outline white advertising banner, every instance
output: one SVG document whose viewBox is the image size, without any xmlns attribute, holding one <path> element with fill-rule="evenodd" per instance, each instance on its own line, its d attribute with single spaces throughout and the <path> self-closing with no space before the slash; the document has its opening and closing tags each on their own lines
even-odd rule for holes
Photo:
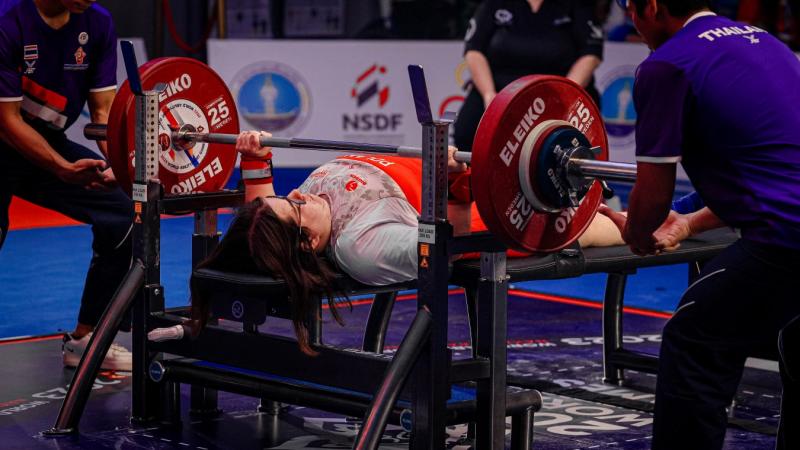
<svg viewBox="0 0 800 450">
<path fill-rule="evenodd" d="M 633 162 L 635 154 L 635 130 L 636 114 L 633 101 L 633 87 L 636 68 L 649 54 L 648 48 L 644 45 L 610 42 L 606 42 L 604 48 L 604 60 L 595 72 L 596 85 L 601 94 L 601 110 L 608 135 L 613 160 Z"/>
<path fill-rule="evenodd" d="M 462 86 L 468 75 L 461 56 L 462 44 L 455 42 L 372 41 L 294 41 L 210 40 L 208 46 L 209 63 L 228 84 L 236 101 L 242 129 L 263 129 L 283 137 L 297 137 L 421 146 L 420 126 L 417 121 L 407 71 L 408 64 L 422 65 L 425 70 L 431 104 L 436 118 L 445 110 L 458 111 L 463 100 Z M 279 166 L 309 167 L 318 165 L 336 156 L 329 152 L 284 150 L 275 150 L 275 163 Z"/>
<path fill-rule="evenodd" d="M 439 115 L 446 110 L 458 111 L 463 100 L 463 86 L 470 77 L 462 58 L 463 43 L 459 41 L 436 42 L 424 41 L 304 41 L 210 40 L 208 47 L 209 63 L 228 84 L 237 103 L 242 129 L 270 129 L 275 135 L 411 145 L 420 145 L 421 133 L 416 117 L 407 74 L 408 64 L 418 64 L 424 67 L 434 113 Z M 636 67 L 648 56 L 649 50 L 642 44 L 606 43 L 603 62 L 594 75 L 601 94 L 601 108 L 609 136 L 612 160 L 634 162 L 636 116 L 632 98 L 633 84 Z M 276 165 L 295 167 L 316 166 L 334 157 L 332 153 L 286 150 L 276 150 Z"/>
</svg>

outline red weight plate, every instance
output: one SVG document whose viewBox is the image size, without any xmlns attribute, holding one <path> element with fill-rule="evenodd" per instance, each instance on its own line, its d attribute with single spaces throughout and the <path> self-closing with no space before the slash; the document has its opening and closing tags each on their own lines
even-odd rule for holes
<svg viewBox="0 0 800 450">
<path fill-rule="evenodd" d="M 569 208 L 553 213 L 535 211 L 523 192 L 520 184 L 519 169 L 521 149 L 529 133 L 541 122 L 549 120 L 564 120 L 586 135 L 591 144 L 603 149 L 596 159 L 608 160 L 608 140 L 599 110 L 587 93 L 575 83 L 563 77 L 534 75 L 518 79 L 499 92 L 483 115 L 474 139 L 472 161 L 472 175 L 473 191 L 479 212 L 490 231 L 511 248 L 537 252 L 551 252 L 564 248 L 576 240 L 586 229 L 596 213 L 603 194 L 599 184 L 595 183 L 577 208 Z"/>
<path fill-rule="evenodd" d="M 235 104 L 226 84 L 211 68 L 199 61 L 188 58 L 161 58 L 150 61 L 138 68 L 144 89 L 151 89 L 158 83 L 164 83 L 167 87 L 159 96 L 160 108 L 159 119 L 162 133 L 159 137 L 159 178 L 167 195 L 176 195 L 194 192 L 211 192 L 221 190 L 234 170 L 237 155 L 232 145 L 200 142 L 189 145 L 179 145 L 170 139 L 169 130 L 186 126 L 199 132 L 234 134 L 239 134 L 239 124 Z M 126 81 L 121 87 L 111 107 L 108 131 L 108 147 L 113 169 L 120 185 L 130 193 L 133 176 L 135 136 L 135 100 Z"/>
</svg>

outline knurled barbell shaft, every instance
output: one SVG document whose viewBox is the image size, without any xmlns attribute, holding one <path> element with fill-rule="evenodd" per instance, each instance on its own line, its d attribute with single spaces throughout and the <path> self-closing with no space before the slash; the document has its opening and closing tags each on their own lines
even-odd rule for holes
<svg viewBox="0 0 800 450">
<path fill-rule="evenodd" d="M 297 138 L 288 138 L 260 136 L 260 146 L 268 146 L 276 148 L 294 148 L 327 151 L 352 152 L 360 152 L 374 154 L 385 154 L 409 157 L 422 157 L 422 149 L 418 147 L 354 142 Z M 173 138 L 192 141 L 228 144 L 235 144 L 238 136 L 229 134 L 186 132 L 173 132 Z M 467 163 L 471 162 L 471 152 L 456 152 L 454 158 L 458 161 Z"/>
<path fill-rule="evenodd" d="M 386 154 L 410 157 L 422 157 L 422 149 L 418 147 L 341 141 L 295 138 L 268 137 L 260 136 L 260 146 L 268 146 L 276 148 L 288 148 L 309 149 L 325 151 L 354 152 L 360 152 L 374 154 Z M 172 140 L 179 140 L 226 144 L 235 145 L 238 135 L 218 133 L 205 133 L 182 131 L 176 131 L 172 133 Z M 84 128 L 84 136 L 91 140 L 105 140 L 107 136 L 107 127 L 103 124 L 89 123 Z M 470 163 L 472 156 L 470 152 L 456 152 L 454 156 L 456 161 Z"/>
</svg>

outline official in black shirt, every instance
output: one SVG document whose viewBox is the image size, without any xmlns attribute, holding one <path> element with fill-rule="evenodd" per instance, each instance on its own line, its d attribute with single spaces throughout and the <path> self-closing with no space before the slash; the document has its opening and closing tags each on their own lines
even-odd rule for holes
<svg viewBox="0 0 800 450">
<path fill-rule="evenodd" d="M 603 32 L 596 20 L 594 2 L 589 0 L 484 0 L 469 23 L 465 39 L 465 59 L 472 76 L 472 86 L 464 102 L 454 125 L 455 143 L 461 151 L 471 151 L 475 132 L 486 105 L 490 103 L 498 91 L 516 79 L 529 74 L 548 74 L 565 76 L 584 87 L 599 105 L 599 95 L 594 85 L 593 72 L 601 62 L 603 47 Z"/>
</svg>

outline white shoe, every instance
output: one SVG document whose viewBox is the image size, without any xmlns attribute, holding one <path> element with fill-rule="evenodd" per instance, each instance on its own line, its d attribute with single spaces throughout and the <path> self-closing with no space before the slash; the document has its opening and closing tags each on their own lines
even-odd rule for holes
<svg viewBox="0 0 800 450">
<path fill-rule="evenodd" d="M 101 369 L 105 370 L 124 371 L 132 371 L 132 353 L 118 343 L 112 343 L 101 365 Z M 79 339 L 74 339 L 68 332 L 64 337 L 62 347 L 63 363 L 65 367 L 76 367 L 78 364 L 90 340 L 92 332 Z"/>
</svg>

